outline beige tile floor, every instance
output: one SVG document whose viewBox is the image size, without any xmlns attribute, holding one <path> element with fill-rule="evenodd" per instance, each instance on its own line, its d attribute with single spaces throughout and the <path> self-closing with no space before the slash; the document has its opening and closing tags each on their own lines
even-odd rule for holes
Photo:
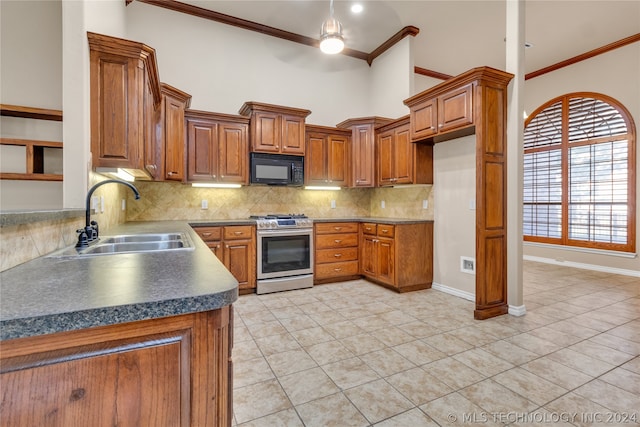
<svg viewBox="0 0 640 427">
<path fill-rule="evenodd" d="M 322 426 L 443 426 L 464 424 L 530 426 L 635 426 L 640 425 L 640 284 L 639 278 L 525 262 L 524 273 L 525 317 L 507 315 L 483 321 L 473 321 L 474 303 L 434 290 L 398 294 L 362 280 L 332 284 L 274 294 L 241 296 L 235 305 L 234 384 L 234 426 Z"/>
</svg>

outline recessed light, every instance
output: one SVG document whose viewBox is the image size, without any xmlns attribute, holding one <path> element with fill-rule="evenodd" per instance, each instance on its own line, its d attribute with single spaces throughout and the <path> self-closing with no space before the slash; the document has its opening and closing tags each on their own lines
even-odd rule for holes
<svg viewBox="0 0 640 427">
<path fill-rule="evenodd" d="M 351 12 L 354 13 L 361 13 L 363 10 L 363 6 L 360 4 L 356 4 L 358 3 L 351 5 Z"/>
</svg>

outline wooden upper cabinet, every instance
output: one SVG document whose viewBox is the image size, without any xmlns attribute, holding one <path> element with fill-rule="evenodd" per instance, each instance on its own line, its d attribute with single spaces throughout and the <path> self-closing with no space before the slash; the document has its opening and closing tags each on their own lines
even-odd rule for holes
<svg viewBox="0 0 640 427">
<path fill-rule="evenodd" d="M 385 186 L 407 184 L 433 184 L 433 163 L 432 146 L 428 144 L 420 144 L 412 143 L 409 136 L 410 130 L 409 115 L 377 129 L 377 178 L 378 186 Z"/>
<path fill-rule="evenodd" d="M 161 119 L 164 150 L 164 180 L 184 181 L 186 176 L 185 171 L 186 163 L 185 154 L 186 150 L 185 131 L 185 109 L 189 106 L 190 102 L 191 96 L 175 88 L 163 83 L 161 86 L 162 100 L 162 114 Z"/>
<path fill-rule="evenodd" d="M 307 185 L 315 185 L 348 186 L 349 182 L 350 138 L 352 133 L 347 130 L 321 126 L 311 125 L 306 125 L 305 181 Z"/>
<path fill-rule="evenodd" d="M 191 110 L 185 111 L 187 142 L 187 182 L 202 181 L 248 184 L 248 134 L 249 122 L 246 117 Z"/>
<path fill-rule="evenodd" d="M 346 128 L 351 130 L 352 134 L 351 138 L 350 187 L 372 187 L 376 186 L 375 159 L 375 147 L 376 141 L 375 128 L 393 121 L 392 119 L 377 117 L 366 117 L 346 120 L 337 125 L 338 128 Z"/>
<path fill-rule="evenodd" d="M 434 97 L 426 97 L 417 95 L 404 101 L 405 105 L 409 106 L 411 120 L 410 135 L 411 141 L 418 141 L 449 132 L 469 130 L 466 134 L 473 134 L 473 84 L 468 84 L 440 94 Z M 455 137 L 461 136 L 465 133 L 455 134 Z M 435 142 L 439 142 L 436 137 Z"/>
<path fill-rule="evenodd" d="M 302 109 L 252 102 L 246 102 L 239 111 L 241 115 L 250 117 L 250 152 L 278 153 L 303 156 L 305 152 L 305 119 L 312 111 Z"/>
<path fill-rule="evenodd" d="M 157 67 L 154 49 L 141 43 L 89 32 L 87 34 L 90 51 L 91 130 L 92 168 L 124 168 L 139 179 L 150 179 L 151 175 L 145 167 L 145 161 L 156 158 L 153 152 L 144 153 L 153 148 L 153 144 L 145 145 L 145 137 L 158 137 L 153 130 L 158 116 L 150 113 L 160 107 L 161 98 Z"/>
</svg>

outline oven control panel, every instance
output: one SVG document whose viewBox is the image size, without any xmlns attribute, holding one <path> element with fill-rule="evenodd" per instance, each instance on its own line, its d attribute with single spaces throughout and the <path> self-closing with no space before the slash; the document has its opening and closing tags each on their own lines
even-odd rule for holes
<svg viewBox="0 0 640 427">
<path fill-rule="evenodd" d="M 310 219 L 306 218 L 275 219 L 262 219 L 257 221 L 257 229 L 270 229 L 293 228 L 312 228 L 314 222 Z"/>
</svg>

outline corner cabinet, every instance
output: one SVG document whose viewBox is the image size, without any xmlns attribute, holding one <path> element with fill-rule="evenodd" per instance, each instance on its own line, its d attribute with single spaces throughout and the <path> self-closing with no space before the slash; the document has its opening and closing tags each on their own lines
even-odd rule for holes
<svg viewBox="0 0 640 427">
<path fill-rule="evenodd" d="M 247 184 L 249 173 L 248 139 L 249 119 L 245 117 L 193 110 L 187 110 L 185 114 L 186 123 L 187 157 L 187 182 L 204 181 L 226 183 Z"/>
<path fill-rule="evenodd" d="M 320 126 L 306 125 L 305 183 L 308 185 L 334 186 L 345 187 L 349 185 L 349 169 L 351 132 L 346 130 Z"/>
<path fill-rule="evenodd" d="M 410 142 L 409 131 L 410 127 L 408 115 L 377 129 L 376 144 L 377 186 L 388 186 L 406 184 L 433 184 L 433 148 L 431 144 L 418 144 Z"/>
<path fill-rule="evenodd" d="M 507 86 L 512 78 L 513 74 L 487 67 L 478 67 L 452 78 L 404 101 L 410 110 L 412 125 L 412 140 L 424 139 L 426 133 L 433 132 L 429 116 L 433 117 L 433 106 L 437 104 L 438 130 L 426 138 L 436 144 L 465 135 L 475 133 L 476 173 L 476 307 L 474 314 L 475 319 L 484 319 L 508 313 L 507 292 L 507 145 L 506 131 L 507 107 Z"/>
<path fill-rule="evenodd" d="M 312 112 L 307 110 L 254 102 L 246 102 L 240 109 L 239 114 L 250 117 L 250 152 L 276 153 L 303 156 L 305 152 L 305 119 Z"/>
<path fill-rule="evenodd" d="M 350 187 L 361 187 L 363 188 L 376 186 L 376 175 L 375 170 L 376 166 L 375 145 L 376 141 L 375 128 L 384 125 L 393 121 L 392 119 L 377 117 L 362 117 L 347 120 L 338 124 L 338 128 L 350 129 L 352 133 L 351 140 L 351 168 Z"/>
<path fill-rule="evenodd" d="M 0 416 L 0 425 L 7 426 L 129 425 L 225 427 L 232 425 L 232 384 L 233 308 L 228 306 L 216 310 L 11 340 L 2 341 L 0 377 L 3 387 Z"/>
<path fill-rule="evenodd" d="M 239 294 L 245 294 L 255 292 L 256 286 L 256 233 L 255 226 L 251 225 L 238 225 L 234 226 L 193 226 L 194 230 L 209 247 L 212 251 L 238 281 L 239 283 Z"/>
<path fill-rule="evenodd" d="M 145 138 L 154 138 L 157 115 L 153 112 L 160 108 L 161 98 L 157 67 L 154 49 L 141 43 L 87 32 L 90 51 L 91 132 L 92 168 L 122 168 L 127 170 L 138 179 L 150 179 L 151 175 L 146 168 L 146 161 L 155 158 L 155 153 L 145 152 Z"/>
<path fill-rule="evenodd" d="M 433 222 L 421 222 L 412 224 L 362 223 L 360 227 L 360 246 L 361 274 L 371 280 L 399 292 L 405 292 L 431 288 L 433 277 Z"/>
</svg>

